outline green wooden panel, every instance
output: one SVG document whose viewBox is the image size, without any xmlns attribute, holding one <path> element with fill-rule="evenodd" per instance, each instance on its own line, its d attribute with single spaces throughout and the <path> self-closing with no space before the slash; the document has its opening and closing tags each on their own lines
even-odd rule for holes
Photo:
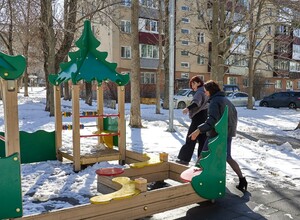
<svg viewBox="0 0 300 220">
<path fill-rule="evenodd" d="M 0 157 L 5 157 L 5 141 L 0 140 Z M 1 137 L 2 136 L 6 136 L 4 134 L 4 132 L 0 132 Z"/>
<path fill-rule="evenodd" d="M 51 132 L 49 132 L 42 130 L 38 130 L 38 131 L 31 133 L 26 132 L 24 131 L 20 131 L 20 143 L 21 159 L 21 163 L 29 163 L 43 161 L 52 160 L 56 160 L 55 136 L 55 131 Z"/>
<path fill-rule="evenodd" d="M 21 56 L 22 55 L 13 56 L 5 54 L 1 52 L 0 53 L 0 77 L 4 79 L 5 80 L 14 80 L 18 78 L 22 75 L 24 71 L 26 66 L 26 62 L 25 57 Z"/>
<path fill-rule="evenodd" d="M 225 196 L 226 172 L 226 159 L 227 147 L 228 125 L 228 107 L 226 106 L 225 110 L 221 119 L 215 126 L 218 136 L 209 141 L 208 147 L 209 149 L 209 155 L 205 151 L 206 157 L 200 159 L 200 165 L 203 169 L 202 173 L 197 176 L 193 177 L 191 183 L 193 187 L 197 194 L 204 198 L 209 199 L 216 199 Z"/>
<path fill-rule="evenodd" d="M 103 126 L 104 130 L 112 132 L 118 132 L 118 118 L 106 117 L 104 118 L 103 119 Z M 118 146 L 118 136 L 113 136 L 113 144 L 114 146 Z"/>
<path fill-rule="evenodd" d="M 56 156 L 55 135 L 55 131 L 51 132 L 44 131 L 42 130 L 38 130 L 38 131 L 31 133 L 23 131 L 20 131 L 20 147 L 21 159 L 21 163 L 29 163 L 43 161 L 52 160 L 56 160 Z M 0 140 L 0 157 L 5 157 L 5 142 Z M 0 132 L 0 135 L 4 136 L 4 132 Z"/>
<path fill-rule="evenodd" d="M 18 153 L 15 153 L 8 157 L 4 157 L 0 158 L 0 211 L 0 219 L 12 218 L 21 217 L 23 213 L 22 200 L 21 182 L 20 167 L 20 162 Z"/>
</svg>

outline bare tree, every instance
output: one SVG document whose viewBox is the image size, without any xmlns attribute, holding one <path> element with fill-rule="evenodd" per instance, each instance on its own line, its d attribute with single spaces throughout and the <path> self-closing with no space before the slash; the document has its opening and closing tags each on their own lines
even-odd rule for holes
<svg viewBox="0 0 300 220">
<path fill-rule="evenodd" d="M 162 74 L 163 62 L 163 41 L 162 37 L 163 31 L 163 13 L 162 2 L 160 1 L 158 1 L 159 17 L 159 24 L 158 28 L 159 36 L 158 42 L 159 40 L 159 61 L 158 68 L 156 76 L 156 114 L 160 114 L 160 107 L 161 109 L 160 98 L 161 93 L 160 90 L 160 79 Z"/>
<path fill-rule="evenodd" d="M 138 23 L 139 17 L 139 1 L 132 1 L 131 21 L 132 27 L 132 39 L 131 44 L 132 52 L 131 73 L 131 101 L 130 116 L 130 120 L 129 125 L 132 127 L 138 128 L 142 127 L 141 119 L 140 106 L 140 66 L 139 45 L 139 41 L 136 39 L 139 39 Z"/>
</svg>

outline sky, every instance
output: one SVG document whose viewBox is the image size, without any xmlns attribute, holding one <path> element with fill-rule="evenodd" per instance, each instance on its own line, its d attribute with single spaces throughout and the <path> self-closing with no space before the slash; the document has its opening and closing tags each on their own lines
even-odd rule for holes
<svg viewBox="0 0 300 220">
<path fill-rule="evenodd" d="M 21 165 L 23 205 L 23 215 L 39 214 L 48 210 L 71 207 L 75 204 L 89 204 L 89 198 L 98 194 L 97 189 L 97 179 L 95 171 L 103 167 L 121 167 L 114 161 L 96 163 L 77 173 L 73 171 L 72 163 L 68 161 L 47 161 Z M 263 140 L 253 141 L 243 136 L 238 135 L 233 139 L 232 148 L 232 156 L 239 164 L 250 186 L 258 188 L 264 188 L 266 181 L 276 182 L 279 186 L 300 190 L 300 149 L 293 149 L 291 144 L 287 142 L 281 145 L 271 144 Z M 174 126 L 175 132 L 168 132 L 169 111 L 161 108 L 161 114 L 155 114 L 155 105 L 141 105 L 142 129 L 130 128 L 128 124 L 130 115 L 130 104 L 126 103 L 125 109 L 126 127 L 126 148 L 141 153 L 158 153 L 165 152 L 169 154 L 169 161 L 177 160 L 177 155 L 185 140 L 190 120 L 180 109 L 174 109 Z M 249 135 L 260 134 L 289 137 L 300 139 L 300 129 L 292 131 L 283 131 L 294 129 L 300 121 L 300 109 L 296 110 L 285 108 L 274 108 L 258 107 L 259 99 L 256 103 L 256 110 L 249 110 L 244 107 L 237 107 L 238 115 L 238 131 Z M 45 88 L 29 88 L 29 97 L 24 97 L 22 89 L 18 96 L 19 127 L 21 131 L 33 132 L 37 130 L 53 131 L 55 119 L 45 112 L 46 92 Z M 81 143 L 81 155 L 92 152 L 99 148 L 96 138 L 85 138 Z M 72 131 L 63 131 L 63 150 L 71 153 Z M 226 182 L 231 183 L 238 182 L 238 178 L 228 165 L 227 167 Z M 4 120 L 3 104 L 1 99 L 0 104 L 0 131 L 5 131 Z M 81 111 L 88 110 L 96 110 L 96 103 L 89 107 L 81 100 L 80 105 Z M 71 111 L 71 101 L 62 101 L 62 111 Z M 85 119 L 80 122 L 86 125 L 92 125 L 96 123 L 95 118 Z M 92 126 L 81 130 L 82 134 L 89 134 L 95 130 Z M 103 113 L 107 114 L 116 113 L 116 110 L 105 108 Z M 71 123 L 71 117 L 62 119 L 64 124 Z M 195 164 L 197 151 L 195 150 L 192 160 L 191 165 Z M 69 198 L 67 201 L 60 198 Z"/>
</svg>

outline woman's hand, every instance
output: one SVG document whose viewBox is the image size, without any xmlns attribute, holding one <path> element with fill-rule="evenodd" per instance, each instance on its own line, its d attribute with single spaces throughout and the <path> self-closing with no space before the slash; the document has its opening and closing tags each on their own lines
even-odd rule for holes
<svg viewBox="0 0 300 220">
<path fill-rule="evenodd" d="M 198 129 L 197 128 L 194 132 L 189 135 L 189 136 L 191 139 L 192 140 L 196 140 L 197 136 L 200 134 L 200 130 Z"/>
<path fill-rule="evenodd" d="M 183 114 L 187 114 L 189 111 L 189 109 L 188 108 L 184 108 L 182 111 Z"/>
</svg>

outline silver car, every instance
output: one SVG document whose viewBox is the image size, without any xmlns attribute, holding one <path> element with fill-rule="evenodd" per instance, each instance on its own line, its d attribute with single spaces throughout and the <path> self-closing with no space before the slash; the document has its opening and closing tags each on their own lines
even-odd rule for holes
<svg viewBox="0 0 300 220">
<path fill-rule="evenodd" d="M 232 92 L 234 93 L 230 93 L 227 97 L 234 105 L 234 106 L 238 107 L 247 106 L 248 100 L 248 94 L 243 92 Z M 256 98 L 252 97 L 253 105 L 255 104 L 255 99 Z"/>
</svg>

